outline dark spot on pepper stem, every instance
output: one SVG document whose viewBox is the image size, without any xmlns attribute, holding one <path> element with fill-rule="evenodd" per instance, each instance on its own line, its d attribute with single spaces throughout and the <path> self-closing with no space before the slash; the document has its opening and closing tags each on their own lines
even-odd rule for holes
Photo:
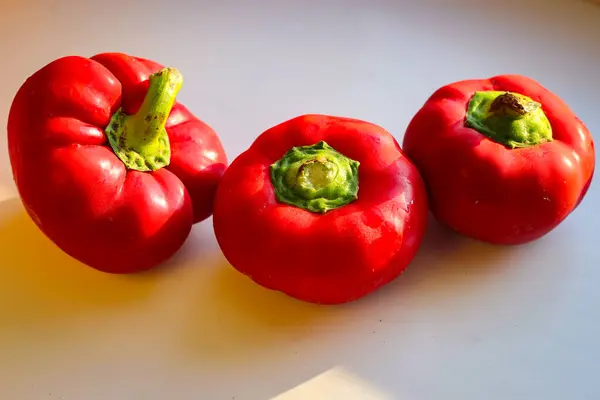
<svg viewBox="0 0 600 400">
<path fill-rule="evenodd" d="M 506 92 L 495 99 L 490 105 L 489 111 L 493 113 L 502 115 L 511 114 L 515 114 L 521 116 L 525 115 L 540 107 L 540 104 L 534 101 L 528 101 L 524 102 L 523 100 L 511 93 Z"/>
<path fill-rule="evenodd" d="M 313 163 L 317 161 L 313 160 L 310 160 L 305 162 L 300 165 L 297 172 L 297 176 L 298 176 L 302 175 L 303 172 L 308 165 Z"/>
<path fill-rule="evenodd" d="M 306 161 L 300 165 L 298 169 L 297 176 L 300 176 L 308 165 L 318 162 L 322 164 L 324 164 L 328 162 L 329 161 L 325 158 L 321 156 L 317 157 L 317 158 Z"/>
<path fill-rule="evenodd" d="M 118 129 L 119 125 L 118 121 L 116 119 L 112 119 L 114 120 L 112 121 L 110 129 L 113 129 L 111 130 L 116 131 Z"/>
</svg>

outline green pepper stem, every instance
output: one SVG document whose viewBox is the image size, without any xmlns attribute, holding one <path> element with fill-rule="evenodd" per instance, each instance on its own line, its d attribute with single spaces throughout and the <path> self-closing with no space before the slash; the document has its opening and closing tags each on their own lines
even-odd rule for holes
<svg viewBox="0 0 600 400">
<path fill-rule="evenodd" d="M 509 148 L 523 148 L 538 145 L 552 140 L 552 131 L 551 126 L 542 108 L 541 104 L 524 95 L 510 92 L 492 91 L 482 91 L 475 93 L 469 102 L 465 121 L 465 125 L 478 131 L 492 140 Z"/>
<path fill-rule="evenodd" d="M 110 123 L 105 131 L 114 152 L 123 162 L 127 168 L 140 171 L 153 171 L 169 165 L 170 161 L 170 145 L 165 126 L 183 81 L 182 77 L 177 69 L 168 67 L 161 70 L 149 77 L 149 86 L 148 91 L 137 113 L 133 115 L 128 115 L 124 113 L 123 109 L 119 109 L 113 116 Z"/>
<path fill-rule="evenodd" d="M 137 126 L 145 139 L 149 140 L 155 137 L 164 129 L 171 110 L 175 102 L 176 97 L 182 85 L 182 77 L 178 70 L 174 68 L 166 68 L 149 77 L 149 88 L 143 102 L 138 111 L 133 117 Z"/>
<path fill-rule="evenodd" d="M 358 198 L 358 172 L 359 162 L 351 159 L 336 151 L 322 140 L 316 144 L 308 146 L 293 147 L 279 160 L 271 166 L 271 179 L 275 189 L 276 198 L 279 202 L 292 205 L 313 212 L 324 213 L 347 204 Z"/>
</svg>

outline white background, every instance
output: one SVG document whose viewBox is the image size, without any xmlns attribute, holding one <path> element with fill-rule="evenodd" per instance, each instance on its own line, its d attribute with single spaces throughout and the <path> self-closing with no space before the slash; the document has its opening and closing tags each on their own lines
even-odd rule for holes
<svg viewBox="0 0 600 400">
<path fill-rule="evenodd" d="M 68 258 L 39 233 L 23 212 L 12 181 L 3 130 L 0 146 L 0 343 L 0 398 L 8 400 L 51 399 L 76 400 L 222 400 L 302 399 L 495 400 L 591 400 L 600 399 L 600 212 L 600 185 L 594 182 L 584 202 L 557 230 L 533 244 L 510 248 L 499 248 L 473 242 L 444 231 L 433 223 L 418 257 L 403 277 L 368 298 L 345 306 L 325 308 L 308 305 L 258 287 L 226 265 L 217 248 L 210 220 L 196 226 L 187 243 L 165 269 L 136 276 L 111 276 L 95 272 Z M 70 54 L 89 56 L 102 51 L 123 51 L 180 68 L 186 80 L 178 98 L 219 133 L 232 160 L 265 129 L 294 116 L 312 112 L 360 118 L 382 125 L 400 140 L 411 117 L 436 88 L 456 80 L 506 73 L 528 74 L 562 97 L 600 140 L 600 6 L 576 0 L 433 1 L 368 0 L 244 1 L 52 1 L 5 2 L 0 18 L 0 102 L 2 127 L 16 90 L 27 77 L 53 59 Z"/>
</svg>

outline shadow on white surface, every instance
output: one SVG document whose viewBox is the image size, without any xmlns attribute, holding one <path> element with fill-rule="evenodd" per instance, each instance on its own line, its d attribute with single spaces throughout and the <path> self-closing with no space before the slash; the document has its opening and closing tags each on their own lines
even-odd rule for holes
<svg viewBox="0 0 600 400">
<path fill-rule="evenodd" d="M 439 302 L 444 303 L 456 296 L 462 297 L 481 288 L 486 281 L 510 268 L 504 261 L 511 249 L 488 245 L 462 238 L 431 220 L 429 230 L 420 252 L 405 274 L 375 293 L 352 303 L 335 306 L 321 306 L 300 302 L 279 292 L 262 288 L 235 270 L 219 255 L 214 259 L 208 276 L 205 268 L 183 268 L 177 279 L 181 293 L 187 293 L 187 309 L 183 310 L 181 316 L 184 326 L 180 352 L 187 361 L 215 363 L 214 368 L 228 367 L 234 364 L 251 362 L 245 358 L 254 354 L 265 362 L 286 360 L 290 364 L 306 362 L 297 354 L 309 345 L 316 349 L 328 346 L 329 340 L 335 341 L 335 334 L 348 336 L 376 333 L 384 315 L 387 319 L 406 320 L 416 307 L 407 307 L 407 303 L 423 301 L 427 304 Z M 333 368 L 326 355 L 322 354 L 318 367 Z M 336 343 L 330 349 L 335 353 L 341 343 Z M 343 352 L 350 354 L 357 349 L 344 348 Z"/>
<path fill-rule="evenodd" d="M 339 310 L 301 302 L 286 296 L 282 293 L 262 288 L 233 268 L 220 256 L 208 281 L 202 282 L 196 279 L 188 279 L 197 288 L 188 292 L 197 294 L 190 297 L 190 310 L 184 324 L 181 352 L 190 361 L 210 361 L 215 363 L 215 368 L 226 367 L 235 364 L 248 362 L 247 357 L 254 355 L 263 360 L 274 358 L 294 356 L 294 343 L 298 344 L 303 341 L 318 340 L 318 326 L 324 322 L 326 315 L 331 319 Z M 201 274 L 200 270 L 196 269 L 190 273 Z"/>
<path fill-rule="evenodd" d="M 66 321 L 69 317 L 104 309 L 117 308 L 131 302 L 141 301 L 153 292 L 156 281 L 151 275 L 128 276 L 110 275 L 98 272 L 83 265 L 63 252 L 41 233 L 28 216 L 18 199 L 11 199 L 0 203 L 0 272 L 2 276 L 0 283 L 0 322 L 4 332 L 14 329 L 35 329 L 37 323 L 49 327 L 48 322 L 54 320 L 58 326 Z"/>
<path fill-rule="evenodd" d="M 403 274 L 377 292 L 358 302 L 348 305 L 368 309 L 385 305 L 387 314 L 398 320 L 409 321 L 414 318 L 419 321 L 427 322 L 428 313 L 440 323 L 456 323 L 489 302 L 487 310 L 490 317 L 496 312 L 511 313 L 516 318 L 524 318 L 521 322 L 535 324 L 551 317 L 553 302 L 560 302 L 563 295 L 568 289 L 573 275 L 567 267 L 574 256 L 575 248 L 565 245 L 564 235 L 570 235 L 567 221 L 557 230 L 534 242 L 515 246 L 497 246 L 466 238 L 441 225 L 430 215 L 425 239 L 416 257 Z M 481 322 L 488 326 L 496 324 L 498 329 L 504 329 L 505 320 L 491 318 Z M 534 295 L 538 296 L 530 300 L 526 307 L 518 308 L 519 296 L 525 299 Z M 444 310 L 448 319 L 439 316 L 440 310 Z M 561 280 L 552 279 L 558 275 L 562 276 Z M 507 298 L 509 292 L 513 298 Z M 422 315 L 413 315 L 416 311 Z"/>
<path fill-rule="evenodd" d="M 472 283 L 472 279 L 482 280 L 494 274 L 501 273 L 500 269 L 512 268 L 506 261 L 516 247 L 496 246 L 466 238 L 441 225 L 430 214 L 428 221 L 426 236 L 422 245 L 415 259 L 400 278 L 386 287 L 385 290 L 411 290 L 411 287 L 419 285 L 428 285 L 431 296 L 439 297 L 445 294 L 451 296 L 465 289 Z M 393 286 L 408 286 L 405 288 L 399 288 Z M 467 279 L 470 275 L 471 279 Z"/>
</svg>

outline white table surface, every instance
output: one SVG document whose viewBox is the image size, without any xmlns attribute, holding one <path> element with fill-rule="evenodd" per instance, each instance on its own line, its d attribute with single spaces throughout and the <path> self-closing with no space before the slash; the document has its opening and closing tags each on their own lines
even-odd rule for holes
<svg viewBox="0 0 600 400">
<path fill-rule="evenodd" d="M 12 181 L 3 130 L 0 152 L 0 394 L 2 400 L 54 399 L 73 400 L 263 400 L 364 400 L 377 399 L 412 400 L 600 400 L 600 185 L 595 181 L 583 203 L 558 229 L 535 243 L 515 248 L 496 248 L 451 235 L 433 223 L 419 254 L 404 276 L 375 294 L 346 306 L 324 308 L 305 304 L 256 286 L 225 263 L 213 237 L 211 219 L 196 226 L 184 247 L 161 271 L 128 277 L 99 274 L 70 259 L 50 243 L 25 216 Z M 0 16 L 2 66 L 0 91 L 1 121 L 4 127 L 10 103 L 19 86 L 31 73 L 57 57 L 72 54 L 89 56 L 102 51 L 123 51 L 178 67 L 186 79 L 178 99 L 218 131 L 232 160 L 264 129 L 297 115 L 313 112 L 361 118 L 382 125 L 401 140 L 408 121 L 435 88 L 453 81 L 502 73 L 520 73 L 531 76 L 565 99 L 600 141 L 600 7 L 577 0 L 432 1 L 368 0 L 246 1 L 93 1 L 27 1 L 6 3 Z"/>
</svg>

